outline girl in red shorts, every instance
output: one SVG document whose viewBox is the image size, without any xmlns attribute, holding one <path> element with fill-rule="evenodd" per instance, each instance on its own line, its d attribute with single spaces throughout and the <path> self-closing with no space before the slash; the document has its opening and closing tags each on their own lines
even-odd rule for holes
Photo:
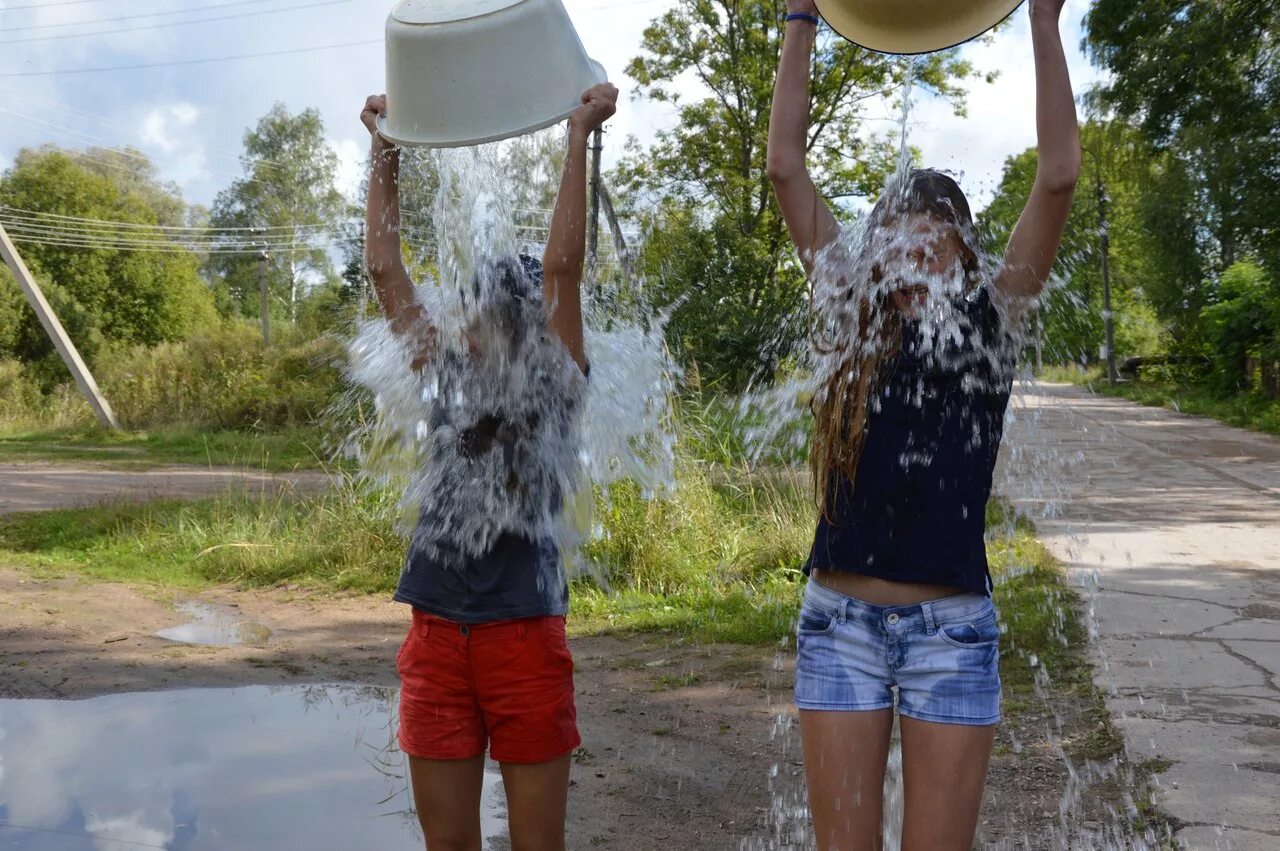
<svg viewBox="0 0 1280 851">
<path fill-rule="evenodd" d="M 459 346 L 447 346 L 420 302 L 402 261 L 399 236 L 398 151 L 377 133 L 376 118 L 386 110 L 385 97 L 370 97 L 360 117 L 373 136 L 372 171 L 368 192 L 366 261 L 391 330 L 414 352 L 414 369 L 431 377 L 431 473 L 421 484 L 422 512 L 395 598 L 414 607 L 412 625 L 396 661 L 402 679 L 399 742 L 408 757 L 416 806 L 430 851 L 480 851 L 480 806 L 486 749 L 501 766 L 513 849 L 563 849 L 571 754 L 580 743 L 573 694 L 573 665 L 566 641 L 567 587 L 558 546 L 537 520 L 559 512 L 565 489 L 549 456 L 565 456 L 587 371 L 579 289 L 585 258 L 586 156 L 589 135 L 616 111 L 617 89 L 606 83 L 587 92 L 570 120 L 567 158 L 544 259 L 502 258 L 483 262 L 467 294 L 469 321 Z M 504 405 L 484 407 L 501 395 Z"/>
</svg>

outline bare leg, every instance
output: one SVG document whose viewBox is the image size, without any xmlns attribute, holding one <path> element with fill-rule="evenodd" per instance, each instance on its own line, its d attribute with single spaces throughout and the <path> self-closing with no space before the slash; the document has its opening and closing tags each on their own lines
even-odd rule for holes
<svg viewBox="0 0 1280 851">
<path fill-rule="evenodd" d="M 484 756 L 469 759 L 441 761 L 410 758 L 410 770 L 415 804 L 429 851 L 481 851 L 480 806 L 483 782 Z"/>
<path fill-rule="evenodd" d="M 880 851 L 882 844 L 883 786 L 893 721 L 893 711 L 887 709 L 874 711 L 800 711 L 800 718 L 809 801 L 818 849 L 822 851 Z"/>
<path fill-rule="evenodd" d="M 978 727 L 918 721 L 904 716 L 900 718 L 902 742 L 904 785 L 904 812 L 903 851 L 968 851 L 972 846 L 982 802 L 995 732 L 995 726 Z"/>
<path fill-rule="evenodd" d="M 501 765 L 507 800 L 509 825 L 513 851 L 565 851 L 565 828 L 571 759 L 567 754 L 547 763 L 531 764 L 505 763 Z"/>
</svg>

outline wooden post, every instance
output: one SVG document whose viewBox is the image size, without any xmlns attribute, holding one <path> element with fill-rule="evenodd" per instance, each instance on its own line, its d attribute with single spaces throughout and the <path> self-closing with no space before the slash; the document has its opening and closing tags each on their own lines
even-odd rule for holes
<svg viewBox="0 0 1280 851">
<path fill-rule="evenodd" d="M 0 254 L 13 273 L 31 306 L 64 362 L 74 378 L 78 387 L 102 425 L 113 430 L 120 430 L 120 426 L 108 402 L 102 395 L 93 377 L 55 314 L 45 298 L 36 281 L 18 253 L 2 224 L 0 224 Z"/>
<path fill-rule="evenodd" d="M 601 128 L 597 128 L 593 133 L 592 154 L 592 169 L 590 181 L 590 202 L 588 236 L 588 261 L 589 277 L 593 277 L 597 266 L 599 253 L 599 227 L 601 176 L 601 156 L 603 148 L 603 132 Z"/>
<path fill-rule="evenodd" d="M 264 249 L 259 256 L 258 272 L 260 293 L 260 306 L 263 341 L 265 345 L 270 345 L 269 297 L 266 276 L 267 262 L 269 258 L 268 252 Z"/>
<path fill-rule="evenodd" d="M 617 217 L 611 196 L 603 182 L 599 182 L 599 197 L 605 213 L 607 222 L 614 240 L 615 248 L 621 266 L 628 279 L 634 284 L 636 276 L 629 248 Z"/>
</svg>

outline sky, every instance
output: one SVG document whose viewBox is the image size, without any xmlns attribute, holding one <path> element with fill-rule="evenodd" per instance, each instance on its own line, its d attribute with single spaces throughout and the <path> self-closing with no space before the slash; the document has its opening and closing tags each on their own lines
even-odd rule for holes
<svg viewBox="0 0 1280 851">
<path fill-rule="evenodd" d="M 132 145 L 151 156 L 162 178 L 179 184 L 188 202 L 210 204 L 217 192 L 242 173 L 238 159 L 243 133 L 279 100 L 295 113 L 310 106 L 320 109 L 330 142 L 341 158 L 341 189 L 355 191 L 369 137 L 357 118 L 366 95 L 384 90 L 385 66 L 380 42 L 310 51 L 314 47 L 380 41 L 393 0 L 0 0 L 0 169 L 8 168 L 19 149 L 51 142 L 70 147 Z M 1034 144 L 1034 82 L 1026 8 L 990 42 L 963 48 L 979 69 L 1001 72 L 994 85 L 978 79 L 968 84 L 968 117 L 958 119 L 947 105 L 925 97 L 914 110 L 911 137 L 928 165 L 956 172 L 977 209 L 985 205 L 998 183 L 1005 158 Z M 625 96 L 606 140 L 605 167 L 614 163 L 628 134 L 646 142 L 676 119 L 672 106 L 633 99 L 636 83 L 622 75 L 649 22 L 674 5 L 674 0 L 564 0 L 588 52 L 604 65 Z M 1084 92 L 1099 76 L 1079 50 L 1082 21 L 1090 0 L 1067 0 L 1062 27 L 1076 92 Z M 302 49 L 306 52 L 193 65 L 50 74 Z"/>
</svg>

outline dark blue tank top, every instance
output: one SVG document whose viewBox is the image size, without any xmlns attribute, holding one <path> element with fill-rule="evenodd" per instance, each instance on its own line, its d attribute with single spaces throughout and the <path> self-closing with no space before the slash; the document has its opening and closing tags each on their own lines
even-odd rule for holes
<svg viewBox="0 0 1280 851">
<path fill-rule="evenodd" d="M 827 515 L 820 518 L 806 569 L 851 572 L 893 581 L 941 585 L 988 595 L 991 589 L 984 537 L 986 511 L 1017 359 L 985 286 L 956 304 L 961 339 L 942 345 L 927 346 L 914 322 L 905 325 L 901 353 L 869 408 L 865 440 L 854 484 L 843 474 L 833 473 L 829 485 Z"/>
<path fill-rule="evenodd" d="M 469 553 L 439 532 L 448 522 L 445 511 L 466 510 L 465 506 L 450 505 L 447 509 L 421 511 L 394 599 L 427 613 L 458 623 L 472 625 L 533 617 L 564 616 L 568 611 L 568 587 L 559 546 L 549 535 L 538 539 L 512 532 L 498 532 L 491 546 L 480 555 Z M 459 433 L 457 438 L 465 453 L 496 451 L 510 455 L 512 426 L 502 414 L 490 414 Z M 438 403 L 430 413 L 432 428 L 439 426 L 447 415 Z M 550 496 L 554 506 L 563 505 L 563 494 L 557 491 Z M 577 401 L 565 402 L 570 415 L 577 407 Z"/>
</svg>

